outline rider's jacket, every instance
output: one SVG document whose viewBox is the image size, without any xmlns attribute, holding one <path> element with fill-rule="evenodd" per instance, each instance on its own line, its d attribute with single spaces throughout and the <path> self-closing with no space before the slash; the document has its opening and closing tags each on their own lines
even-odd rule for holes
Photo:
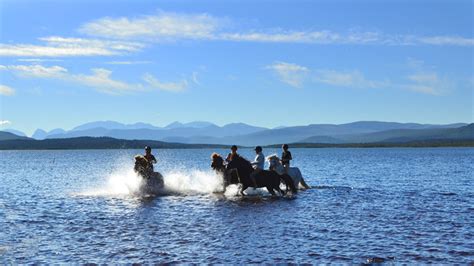
<svg viewBox="0 0 474 266">
<path fill-rule="evenodd" d="M 265 157 L 262 152 L 261 152 L 257 154 L 254 161 L 251 164 L 257 169 L 263 170 L 264 168 L 265 161 Z"/>
</svg>

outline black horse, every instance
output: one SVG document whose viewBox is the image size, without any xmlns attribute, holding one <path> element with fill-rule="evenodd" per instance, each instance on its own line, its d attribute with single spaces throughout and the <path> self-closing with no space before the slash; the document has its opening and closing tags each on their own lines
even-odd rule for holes
<svg viewBox="0 0 474 266">
<path fill-rule="evenodd" d="M 234 156 L 231 162 L 228 163 L 225 170 L 221 167 L 222 157 L 214 155 L 212 157 L 213 162 L 212 167 L 218 171 L 223 172 L 224 178 L 224 185 L 225 187 L 230 184 L 243 184 L 240 192 L 243 196 L 243 191 L 250 187 L 255 187 L 250 177 L 250 175 L 254 170 L 250 162 L 241 156 Z M 275 192 L 281 193 L 282 195 L 287 193 L 280 189 L 280 184 L 282 180 L 287 187 L 291 189 L 292 193 L 296 193 L 297 191 L 291 178 L 288 174 L 280 175 L 273 171 L 262 170 L 256 177 L 257 187 L 265 187 L 271 195 L 276 195 Z"/>
</svg>

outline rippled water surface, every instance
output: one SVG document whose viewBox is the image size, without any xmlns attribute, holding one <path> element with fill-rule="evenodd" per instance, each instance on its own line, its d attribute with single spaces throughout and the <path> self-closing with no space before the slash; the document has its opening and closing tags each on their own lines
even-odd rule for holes
<svg viewBox="0 0 474 266">
<path fill-rule="evenodd" d="M 0 151 L 0 263 L 37 263 L 56 262 L 93 263 L 164 263 L 168 262 L 223 263 L 307 263 L 324 262 L 357 263 L 377 262 L 398 263 L 403 262 L 474 263 L 474 148 L 388 149 L 292 149 L 294 164 L 300 168 L 307 182 L 316 188 L 301 192 L 293 199 L 272 199 L 263 191 L 248 190 L 250 195 L 243 198 L 235 196 L 236 187 L 229 188 L 226 193 L 213 193 L 221 190 L 220 181 L 209 169 L 211 150 L 154 150 L 159 162 L 155 168 L 164 174 L 168 193 L 158 197 L 149 197 L 133 193 L 137 183 L 132 171 L 134 155 L 141 152 L 137 150 L 25 151 Z M 254 157 L 251 150 L 242 150 L 241 154 L 250 159 Z M 268 156 L 278 150 L 265 149 Z"/>
</svg>

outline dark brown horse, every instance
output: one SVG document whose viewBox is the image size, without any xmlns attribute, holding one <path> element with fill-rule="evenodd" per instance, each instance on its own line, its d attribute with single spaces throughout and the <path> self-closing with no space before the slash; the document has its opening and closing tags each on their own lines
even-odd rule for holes
<svg viewBox="0 0 474 266">
<path fill-rule="evenodd" d="M 152 194 L 156 194 L 162 190 L 164 186 L 164 182 L 163 177 L 159 172 L 153 172 L 148 161 L 145 157 L 141 155 L 137 155 L 135 158 L 135 163 L 134 170 L 137 174 L 139 176 L 143 179 L 143 181 L 140 186 L 140 191 Z"/>
<path fill-rule="evenodd" d="M 222 158 L 219 159 L 220 156 L 212 156 L 213 161 L 212 165 L 214 169 L 223 173 L 224 177 L 224 186 L 231 184 L 243 184 L 240 192 L 243 196 L 243 191 L 250 187 L 255 187 L 250 177 L 250 175 L 254 170 L 250 162 L 242 157 L 240 156 L 234 156 L 231 162 L 228 163 L 225 171 L 221 166 Z M 273 171 L 262 170 L 255 178 L 258 188 L 265 187 L 271 195 L 276 195 L 276 191 L 283 195 L 287 193 L 280 189 L 280 184 L 282 180 L 287 187 L 291 189 L 292 193 L 296 193 L 297 191 L 290 176 L 286 175 L 280 175 Z"/>
</svg>

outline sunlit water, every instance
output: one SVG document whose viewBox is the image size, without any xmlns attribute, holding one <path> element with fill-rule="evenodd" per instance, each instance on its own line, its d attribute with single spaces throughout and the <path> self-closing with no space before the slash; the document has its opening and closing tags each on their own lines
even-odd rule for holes
<svg viewBox="0 0 474 266">
<path fill-rule="evenodd" d="M 154 150 L 159 162 L 155 168 L 165 175 L 166 194 L 158 197 L 151 197 L 137 193 L 138 182 L 132 170 L 134 156 L 140 150 L 24 151 L 0 151 L 0 263 L 164 263 L 309 263 L 322 262 L 355 263 L 379 262 L 394 263 L 474 263 L 474 149 L 467 148 L 413 149 L 292 149 L 294 165 L 299 167 L 308 183 L 317 188 L 299 193 L 295 199 L 272 199 L 265 191 L 247 191 L 254 196 L 236 197 L 237 187 L 232 187 L 223 195 L 221 181 L 209 169 L 211 150 Z M 252 149 L 240 151 L 246 158 L 253 158 Z M 279 151 L 266 149 L 266 155 Z"/>
</svg>

